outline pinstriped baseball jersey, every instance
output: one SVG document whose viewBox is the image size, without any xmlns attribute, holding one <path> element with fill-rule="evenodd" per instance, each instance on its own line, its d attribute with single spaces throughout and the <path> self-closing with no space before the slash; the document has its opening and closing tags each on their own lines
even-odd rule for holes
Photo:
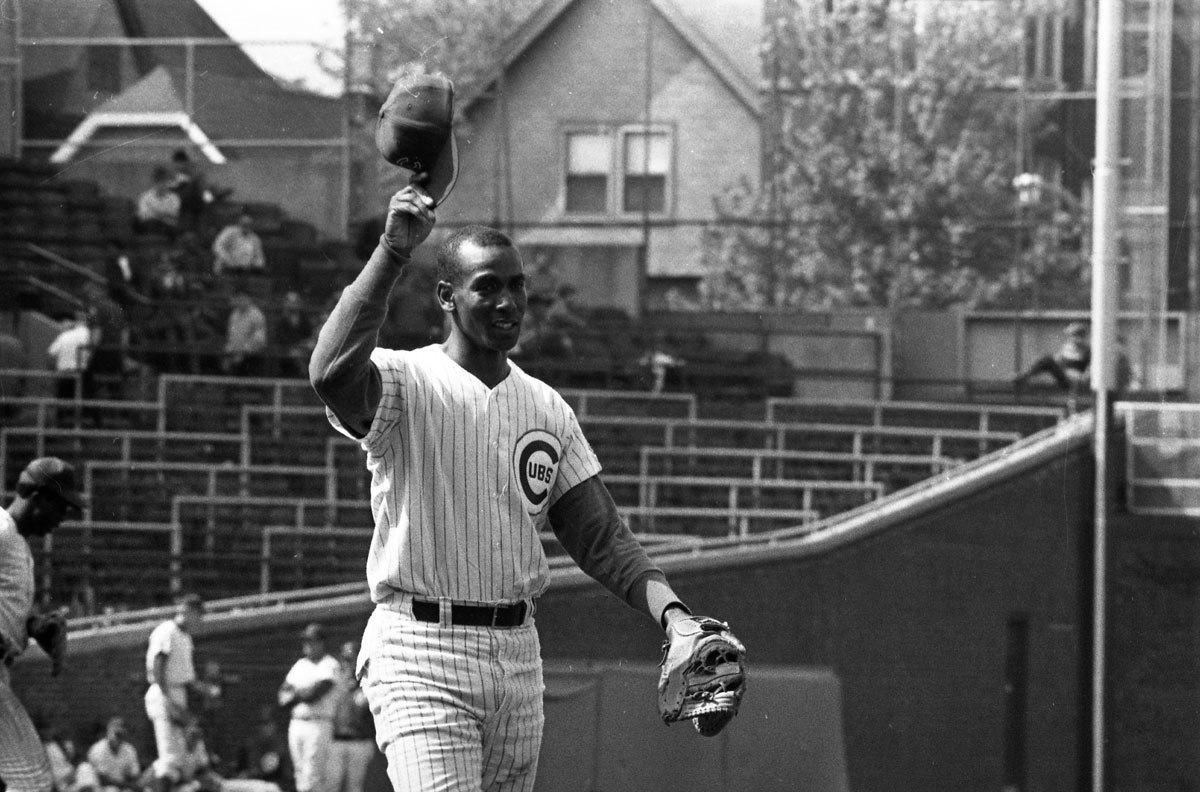
<svg viewBox="0 0 1200 792">
<path fill-rule="evenodd" d="M 17 696 L 11 690 L 7 665 L 0 662 L 0 776 L 14 792 L 49 792 L 52 786 L 49 763 L 35 728 Z M 33 559 L 25 538 L 18 533 L 16 523 L 6 510 L 0 509 L 0 648 L 12 658 L 20 654 L 28 643 L 26 621 L 31 612 L 34 593 Z"/>
<path fill-rule="evenodd" d="M 376 349 L 371 356 L 382 377 L 382 396 L 369 432 L 361 441 L 372 476 L 371 500 L 375 529 L 367 564 L 367 576 L 374 601 L 381 602 L 396 591 L 468 602 L 511 602 L 538 596 L 548 583 L 548 567 L 538 533 L 547 523 L 549 506 L 570 488 L 601 471 L 599 463 L 583 435 L 573 411 L 555 391 L 510 362 L 510 375 L 491 389 L 447 356 L 439 345 L 411 351 Z M 334 427 L 348 435 L 331 411 L 326 410 Z"/>
<path fill-rule="evenodd" d="M 6 650 L 8 656 L 15 657 L 23 651 L 28 642 L 26 621 L 31 612 L 34 595 L 34 583 L 33 558 L 26 539 L 19 533 L 15 522 L 6 510 L 0 509 L 0 649 Z"/>
</svg>

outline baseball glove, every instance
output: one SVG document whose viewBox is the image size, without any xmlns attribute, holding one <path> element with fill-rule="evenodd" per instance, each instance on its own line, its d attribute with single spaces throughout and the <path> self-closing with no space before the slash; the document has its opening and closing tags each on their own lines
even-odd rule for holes
<svg viewBox="0 0 1200 792">
<path fill-rule="evenodd" d="M 30 617 L 27 627 L 29 634 L 38 644 L 51 660 L 51 676 L 57 676 L 61 671 L 65 660 L 67 645 L 67 624 L 65 611 L 57 610 L 44 614 Z"/>
<path fill-rule="evenodd" d="M 668 628 L 668 637 L 664 643 L 658 692 L 659 712 L 666 724 L 690 718 L 697 731 L 704 736 L 714 736 L 724 728 L 737 713 L 746 685 L 745 647 L 729 630 L 728 624 L 711 618 L 691 616 L 674 621 Z"/>
</svg>

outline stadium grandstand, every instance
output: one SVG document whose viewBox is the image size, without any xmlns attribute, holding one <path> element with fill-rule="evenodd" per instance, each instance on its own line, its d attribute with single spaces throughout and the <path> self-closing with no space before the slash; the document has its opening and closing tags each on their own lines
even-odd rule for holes
<svg viewBox="0 0 1200 792">
<path fill-rule="evenodd" d="M 531 251 L 528 265 L 580 281 L 565 345 L 530 346 L 512 359 L 564 395 L 604 467 L 602 476 L 629 526 L 689 603 L 727 618 L 750 650 L 752 681 L 740 718 L 703 752 L 690 728 L 664 729 L 652 707 L 660 635 L 578 570 L 551 532 L 541 537 L 553 580 L 536 613 L 546 665 L 546 726 L 538 789 L 921 790 L 1087 788 L 1092 707 L 1093 555 L 1098 510 L 1110 537 L 1107 653 L 1112 764 L 1126 788 L 1188 789 L 1200 775 L 1195 637 L 1200 607 L 1200 411 L 1196 399 L 1196 313 L 1182 308 L 1122 311 L 1118 320 L 1136 376 L 1116 403 L 1103 459 L 1096 457 L 1097 415 L 1087 387 L 1013 386 L 1014 376 L 1057 345 L 1064 326 L 1090 318 L 1085 310 L 710 312 L 671 308 L 665 295 L 696 282 L 662 251 L 700 238 L 697 228 L 628 210 L 613 223 L 516 221 L 511 190 L 465 182 L 445 206 L 448 228 L 479 220 L 465 209 L 481 196 L 509 204 L 492 218 Z M 337 293 L 358 271 L 378 229 L 374 172 L 352 158 L 375 112 L 355 115 L 363 96 L 315 96 L 273 80 L 193 0 L 170 0 L 171 15 L 148 0 L 18 2 L 20 24 L 0 13 L 0 107 L 22 106 L 21 126 L 0 151 L 0 495 L 7 503 L 28 460 L 52 454 L 74 463 L 89 507 L 33 546 L 39 603 L 70 606 L 70 663 L 52 679 L 45 656 L 31 649 L 12 667 L 13 687 L 38 717 L 81 734 L 119 713 L 144 760 L 155 744 L 143 710 L 145 641 L 182 593 L 198 593 L 208 604 L 196 651 L 226 671 L 222 743 L 246 741 L 297 653 L 300 627 L 320 621 L 335 644 L 359 638 L 372 608 L 363 573 L 374 522 L 362 447 L 335 432 L 307 377 L 307 352 Z M 747 83 L 736 58 L 696 55 L 715 34 L 699 3 L 622 0 L 654 17 L 665 49 L 743 105 Z M 442 340 L 431 256 L 424 250 L 398 285 L 380 345 L 411 349 Z M 536 55 L 552 25 L 573 42 L 607 3 L 549 0 L 510 41 L 528 60 L 506 62 L 518 98 L 521 62 L 549 69 Z M 207 172 L 199 215 L 167 227 L 139 224 L 138 199 L 160 165 L 180 184 Z M 231 274 L 212 265 L 217 236 L 246 217 L 261 242 L 266 265 Z M 270 330 L 265 344 L 233 362 L 228 319 L 248 297 Z M 75 318 L 107 331 L 83 348 L 79 366 L 55 366 L 47 350 Z M 478 170 L 506 160 L 486 125 L 501 115 L 483 93 L 473 98 Z M 612 264 L 598 275 L 576 265 L 590 255 Z M 672 362 L 656 373 L 654 351 L 666 346 Z M 366 786 L 389 788 L 377 764 Z M 1096 504 L 1098 475 L 1112 497 Z"/>
</svg>

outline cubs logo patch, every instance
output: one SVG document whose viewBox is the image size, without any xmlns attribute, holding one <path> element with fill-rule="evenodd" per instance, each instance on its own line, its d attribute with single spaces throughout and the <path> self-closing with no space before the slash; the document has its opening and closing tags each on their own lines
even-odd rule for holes
<svg viewBox="0 0 1200 792">
<path fill-rule="evenodd" d="M 561 445 L 557 437 L 543 430 L 533 429 L 521 436 L 515 446 L 513 461 L 522 499 L 525 503 L 529 514 L 535 515 L 541 512 L 545 507 L 556 477 L 561 455 Z"/>
</svg>

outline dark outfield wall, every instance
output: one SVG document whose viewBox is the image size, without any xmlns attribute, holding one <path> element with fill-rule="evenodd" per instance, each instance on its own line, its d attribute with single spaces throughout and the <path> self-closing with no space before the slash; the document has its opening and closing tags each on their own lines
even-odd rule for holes
<svg viewBox="0 0 1200 792">
<path fill-rule="evenodd" d="M 1111 536 L 1112 570 L 1109 665 L 1112 694 L 1107 707 L 1111 725 L 1110 775 L 1113 789 L 1195 792 L 1200 789 L 1200 518 L 1123 517 L 1115 519 Z"/>
<path fill-rule="evenodd" d="M 726 618 L 748 645 L 751 662 L 778 667 L 828 667 L 841 681 L 849 787 L 857 792 L 999 789 L 1006 779 L 1006 669 L 1011 620 L 1028 624 L 1026 711 L 1014 728 L 1024 752 L 1026 790 L 1077 789 L 1087 736 L 1080 704 L 1088 679 L 1079 654 L 1090 642 L 1085 633 L 1091 603 L 1081 582 L 1091 576 L 1078 562 L 1090 554 L 1091 455 L 1081 447 L 1030 471 L 862 541 L 819 556 L 804 556 L 788 551 L 718 568 L 671 568 L 672 581 L 696 611 Z M 50 680 L 41 661 L 23 661 L 15 667 L 15 685 L 33 710 L 53 714 L 70 723 L 93 723 L 112 711 L 126 713 L 143 750 L 151 744 L 141 707 L 143 684 L 141 647 L 79 656 L 64 679 Z M 661 633 L 591 584 L 552 590 L 542 601 L 537 615 L 548 660 L 622 660 L 639 664 L 658 662 Z M 198 638 L 198 657 L 217 660 L 236 680 L 228 684 L 224 721 L 230 727 L 212 742 L 230 745 L 247 733 L 299 651 L 297 620 L 284 613 L 263 630 Z M 355 638 L 362 629 L 366 613 L 326 620 L 333 642 Z M 768 718 L 770 703 L 757 701 L 755 711 Z M 1009 750 L 1009 764 L 1020 766 L 1021 751 Z"/>
<path fill-rule="evenodd" d="M 1090 596 L 1080 583 L 1092 575 L 1078 560 L 1089 557 L 1092 486 L 1090 452 L 1082 447 L 1026 473 L 870 539 L 822 556 L 760 560 L 748 566 L 671 572 L 672 583 L 696 611 L 725 618 L 746 643 L 752 663 L 830 667 L 841 680 L 850 788 L 858 792 L 930 792 L 1001 788 L 1005 781 L 1006 638 L 1012 618 L 1028 620 L 1026 713 L 1021 720 L 1026 772 L 1023 790 L 1069 790 L 1077 788 L 1081 770 L 1081 718 L 1081 684 L 1090 684 L 1090 672 L 1081 667 L 1080 650 L 1089 648 Z M 655 652 L 659 639 L 654 628 L 609 602 L 607 595 L 591 587 L 586 594 L 553 592 L 543 599 L 538 615 L 546 657 L 646 658 Z"/>
</svg>

